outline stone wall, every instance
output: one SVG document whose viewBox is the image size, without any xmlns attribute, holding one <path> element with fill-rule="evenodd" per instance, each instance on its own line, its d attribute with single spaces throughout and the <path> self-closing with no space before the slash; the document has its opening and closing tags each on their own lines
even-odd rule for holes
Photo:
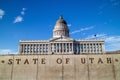
<svg viewBox="0 0 120 80">
<path fill-rule="evenodd" d="M 95 55 L 91 54 L 93 55 L 22 55 L 0 56 L 0 80 L 120 80 L 120 54 L 111 54 Z"/>
</svg>

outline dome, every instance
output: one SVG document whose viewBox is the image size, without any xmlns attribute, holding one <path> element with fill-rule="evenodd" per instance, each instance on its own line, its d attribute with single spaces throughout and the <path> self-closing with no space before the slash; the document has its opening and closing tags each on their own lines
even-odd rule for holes
<svg viewBox="0 0 120 80">
<path fill-rule="evenodd" d="M 67 23 L 63 18 L 61 15 L 58 20 L 57 20 L 55 25 L 54 28 L 53 33 L 53 37 L 62 37 L 60 36 L 65 37 L 69 37 L 69 30 L 67 24 Z"/>
<path fill-rule="evenodd" d="M 66 22 L 61 15 L 60 17 L 56 22 L 54 29 L 58 29 L 59 30 L 64 29 L 68 29 L 67 23 Z"/>
<path fill-rule="evenodd" d="M 56 24 L 62 23 L 63 24 L 67 24 L 65 20 L 64 20 L 62 16 L 59 16 L 61 17 L 57 20 Z"/>
</svg>

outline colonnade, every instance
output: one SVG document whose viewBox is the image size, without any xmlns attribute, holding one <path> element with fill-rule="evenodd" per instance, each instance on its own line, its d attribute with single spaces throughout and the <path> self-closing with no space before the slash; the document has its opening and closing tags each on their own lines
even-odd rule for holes
<svg viewBox="0 0 120 80">
<path fill-rule="evenodd" d="M 77 53 L 104 53 L 104 44 L 102 43 L 91 42 L 93 43 L 89 42 L 85 43 L 87 42 L 81 42 L 75 45 L 76 48 L 75 49 L 76 54 Z"/>
<path fill-rule="evenodd" d="M 75 54 L 90 53 L 104 53 L 104 43 L 100 42 L 83 42 L 77 41 L 79 42 L 55 42 L 41 43 L 35 43 L 37 44 L 31 43 L 26 44 L 24 43 L 20 44 L 19 49 L 19 53 L 22 54 Z"/>
<path fill-rule="evenodd" d="M 20 44 L 19 52 L 23 54 L 35 54 L 33 53 L 37 54 L 44 53 L 48 53 L 48 44 Z"/>
<path fill-rule="evenodd" d="M 65 54 L 63 53 L 68 54 L 66 53 L 71 54 L 72 54 L 74 50 L 73 49 L 73 43 L 51 43 L 50 48 L 51 46 L 50 50 L 51 49 L 52 54 L 60 54 L 58 53 Z"/>
</svg>

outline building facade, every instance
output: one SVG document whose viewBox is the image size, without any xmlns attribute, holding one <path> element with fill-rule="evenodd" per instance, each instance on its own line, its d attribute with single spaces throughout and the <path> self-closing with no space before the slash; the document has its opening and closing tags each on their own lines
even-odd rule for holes
<svg viewBox="0 0 120 80">
<path fill-rule="evenodd" d="M 51 39 L 47 40 L 20 40 L 19 45 L 19 54 L 90 54 L 95 53 L 99 54 L 100 52 L 100 54 L 104 53 L 105 49 L 104 51 L 104 40 L 77 40 L 72 39 L 69 35 L 69 30 L 66 22 L 62 17 L 61 15 L 60 17 L 57 21 L 54 27 L 53 32 L 53 37 Z"/>
</svg>

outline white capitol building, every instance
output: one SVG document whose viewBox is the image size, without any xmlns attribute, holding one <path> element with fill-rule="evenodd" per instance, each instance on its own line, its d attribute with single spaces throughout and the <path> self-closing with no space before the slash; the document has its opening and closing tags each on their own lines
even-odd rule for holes
<svg viewBox="0 0 120 80">
<path fill-rule="evenodd" d="M 103 54 L 105 52 L 104 45 L 104 40 L 95 40 L 97 39 L 89 40 L 76 40 L 72 39 L 69 35 L 69 30 L 66 22 L 62 17 L 61 15 L 60 17 L 57 21 L 54 27 L 53 32 L 53 37 L 51 39 L 47 40 L 20 40 L 19 47 L 19 54 L 96 54 L 94 53 L 99 54 Z"/>
</svg>

